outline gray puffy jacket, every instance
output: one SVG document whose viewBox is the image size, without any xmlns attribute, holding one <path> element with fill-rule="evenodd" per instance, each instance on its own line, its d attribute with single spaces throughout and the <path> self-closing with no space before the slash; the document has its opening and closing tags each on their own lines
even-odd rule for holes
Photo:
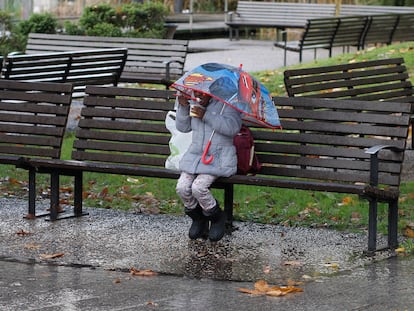
<svg viewBox="0 0 414 311">
<path fill-rule="evenodd" d="M 227 106 L 222 110 L 224 103 L 214 99 L 210 99 L 210 102 L 206 109 L 203 119 L 189 117 L 190 106 L 183 106 L 178 104 L 176 118 L 176 126 L 179 131 L 184 132 L 192 131 L 192 143 L 188 150 L 184 155 L 179 164 L 180 170 L 193 174 L 207 174 L 226 177 L 233 175 L 237 172 L 237 161 L 236 150 L 233 144 L 233 138 L 240 130 L 242 124 L 241 113 L 231 107 Z M 213 161 L 209 164 L 205 164 L 201 161 L 202 155 L 214 129 L 215 131 L 207 157 L 213 155 Z"/>
</svg>

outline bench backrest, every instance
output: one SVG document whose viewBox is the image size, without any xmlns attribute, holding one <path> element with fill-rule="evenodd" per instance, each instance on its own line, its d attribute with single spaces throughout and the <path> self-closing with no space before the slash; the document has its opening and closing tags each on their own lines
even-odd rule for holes
<svg viewBox="0 0 414 311">
<path fill-rule="evenodd" d="M 2 79 L 0 79 L 0 151 L 2 163 L 7 162 L 3 160 L 8 157 L 15 160 L 21 157 L 29 157 L 60 158 L 61 152 L 61 147 L 68 118 L 72 96 L 72 85 L 65 83 L 54 83 L 24 82 Z M 12 160 L 9 164 L 13 164 Z"/>
<path fill-rule="evenodd" d="M 365 149 L 377 145 L 390 145 L 400 148 L 405 148 L 411 104 L 405 103 L 392 104 L 385 102 L 316 99 L 301 97 L 297 98 L 275 97 L 274 100 L 278 108 L 283 130 L 276 130 L 251 127 L 255 139 L 256 151 L 263 166 L 259 176 L 281 176 L 304 179 L 311 181 L 324 181 L 329 180 L 342 184 L 369 183 L 370 155 L 365 153 Z M 169 147 L 170 134 L 165 125 L 165 118 L 168 111 L 174 108 L 174 97 L 171 91 L 160 90 L 127 89 L 116 87 L 103 88 L 89 86 L 74 144 L 73 159 L 122 165 L 126 167 L 140 165 L 147 167 L 164 168 L 165 161 L 170 152 Z M 395 155 L 389 151 L 381 151 L 380 156 L 381 161 L 380 168 L 380 184 L 398 187 L 400 181 L 399 177 L 403 158 L 402 154 Z M 341 192 L 341 187 L 335 188 L 337 184 L 332 182 L 332 189 Z"/>
<path fill-rule="evenodd" d="M 169 147 L 170 132 L 166 129 L 165 122 L 167 112 L 174 109 L 175 96 L 173 91 L 111 87 L 99 87 L 87 86 L 87 95 L 84 101 L 84 107 L 81 112 L 81 117 L 76 134 L 72 156 L 73 159 L 97 162 L 108 162 L 120 164 L 143 165 L 157 167 L 164 167 L 166 159 L 170 152 Z"/>
<path fill-rule="evenodd" d="M 364 35 L 362 43 L 362 47 L 371 44 L 391 44 L 393 40 L 393 35 L 395 31 L 398 24 L 398 14 L 381 14 L 379 15 L 374 15 L 370 16 L 370 20 Z"/>
<path fill-rule="evenodd" d="M 335 34 L 332 44 L 333 47 L 340 46 L 340 47 L 353 46 L 361 47 L 363 43 L 362 41 L 365 33 L 366 28 L 370 20 L 368 16 L 349 16 L 347 17 L 342 17 L 338 18 L 338 27 Z"/>
<path fill-rule="evenodd" d="M 414 14 L 414 7 L 410 6 L 403 6 L 369 5 L 363 5 L 345 4 L 341 4 L 339 14 L 340 16 L 357 15 L 372 15 L 381 14 L 394 13 L 403 14 L 409 12 Z"/>
<path fill-rule="evenodd" d="M 58 52 L 85 49 L 124 48 L 128 49 L 128 55 L 121 78 L 124 82 L 128 82 L 128 77 L 134 82 L 134 76 L 144 77 L 144 76 L 157 78 L 166 76 L 166 62 L 171 62 L 170 67 L 170 79 L 175 80 L 184 73 L 184 65 L 188 51 L 188 40 L 165 39 L 141 38 L 112 37 L 84 36 L 49 34 L 30 33 L 26 47 L 26 54 L 35 54 L 49 52 Z"/>
<path fill-rule="evenodd" d="M 414 102 L 414 90 L 402 57 L 386 59 L 351 63 L 328 66 L 286 70 L 284 73 L 284 81 L 287 92 L 290 97 L 299 96 L 332 98 L 343 99 L 376 100 L 397 101 Z"/>
<path fill-rule="evenodd" d="M 283 130 L 277 131 L 254 129 L 255 149 L 263 166 L 260 174 L 279 176 L 294 177 L 311 181 L 333 181 L 332 187 L 335 188 L 335 182 L 342 183 L 370 183 L 370 155 L 364 152 L 367 148 L 377 145 L 391 145 L 401 148 L 405 148 L 411 109 L 411 104 L 405 103 L 392 104 L 383 102 L 318 99 L 302 97 L 293 98 L 285 97 L 273 97 L 274 102 L 277 106 Z M 394 154 L 389 151 L 381 151 L 380 157 L 384 162 L 380 164 L 379 175 L 380 184 L 399 186 L 403 154 Z"/>
<path fill-rule="evenodd" d="M 393 35 L 393 40 L 394 42 L 403 41 L 414 41 L 414 11 L 413 13 L 401 14 L 399 14 L 398 21 L 398 25 Z"/>
<path fill-rule="evenodd" d="M 274 2 L 244 1 L 238 1 L 237 5 L 236 14 L 232 14 L 232 18 L 231 22 L 242 22 L 263 24 L 267 23 L 272 24 L 277 24 L 278 22 L 282 22 L 285 24 L 296 25 L 303 27 L 309 18 L 330 17 L 335 16 L 335 5 L 331 4 L 298 3 Z"/>
<path fill-rule="evenodd" d="M 318 18 L 316 19 L 309 19 L 305 28 L 303 35 L 300 40 L 300 46 L 303 48 L 325 48 L 330 49 L 336 33 L 338 27 L 339 19 L 337 18 Z"/>
<path fill-rule="evenodd" d="M 127 57 L 127 51 L 124 47 L 114 49 L 86 50 L 25 55 L 10 55 L 6 57 L 3 72 L 3 78 L 14 80 L 45 82 L 67 82 L 74 84 L 74 97 L 84 96 L 83 95 L 86 84 L 97 85 L 117 85 Z"/>
</svg>

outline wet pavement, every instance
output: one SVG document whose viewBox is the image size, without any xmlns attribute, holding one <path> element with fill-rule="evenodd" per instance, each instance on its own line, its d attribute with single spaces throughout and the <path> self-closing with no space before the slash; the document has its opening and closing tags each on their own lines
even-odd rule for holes
<svg viewBox="0 0 414 311">
<path fill-rule="evenodd" d="M 400 258 L 395 258 L 362 268 L 355 269 L 352 273 L 320 278 L 317 282 L 309 282 L 301 286 L 304 292 L 289 294 L 283 297 L 276 297 L 249 295 L 238 291 L 239 287 L 253 288 L 252 283 L 220 281 L 163 275 L 148 277 L 139 277 L 116 271 L 110 271 L 99 268 L 80 268 L 52 265 L 2 261 L 0 267 L 0 307 L 3 311 L 26 310 L 88 310 L 92 311 L 115 310 L 202 310 L 206 311 L 229 310 L 263 310 L 303 310 L 334 311 L 350 310 L 395 311 L 414 310 L 414 283 L 412 279 L 414 272 L 413 261 Z"/>
<path fill-rule="evenodd" d="M 393 252 L 379 252 L 370 257 L 364 254 L 367 238 L 365 234 L 345 233 L 324 229 L 290 228 L 252 223 L 235 223 L 239 230 L 215 244 L 203 241 L 190 241 L 187 237 L 189 221 L 185 216 L 159 215 L 147 215 L 96 208 L 86 208 L 89 215 L 79 218 L 51 222 L 41 218 L 33 220 L 23 218 L 27 210 L 27 200 L 1 198 L 0 203 L 1 232 L 0 237 L 0 310 L 254 310 L 258 307 L 263 310 L 414 310 L 414 259 L 397 258 Z M 293 281 L 304 291 L 280 297 L 256 296 L 238 292 L 239 287 L 253 289 L 255 281 L 263 279 L 271 285 L 286 285 Z M 150 276 L 135 276 L 130 273 L 131 268 L 142 271 L 149 271 Z M 39 201 L 37 205 L 40 211 L 47 208 L 48 201 Z M 379 236 L 380 244 L 385 243 L 385 237 Z"/>
</svg>

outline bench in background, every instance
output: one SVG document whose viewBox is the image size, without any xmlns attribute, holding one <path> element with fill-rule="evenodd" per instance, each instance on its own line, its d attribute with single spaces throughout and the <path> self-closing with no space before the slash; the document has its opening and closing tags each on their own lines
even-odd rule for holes
<svg viewBox="0 0 414 311">
<path fill-rule="evenodd" d="M 302 54 L 304 49 L 315 49 L 314 58 L 316 58 L 316 50 L 320 48 L 329 49 L 329 57 L 331 57 L 333 48 L 342 46 L 344 50 L 348 47 L 354 46 L 359 50 L 371 45 L 391 44 L 393 42 L 400 42 L 414 39 L 414 25 L 410 23 L 414 21 L 414 14 L 406 13 L 408 14 L 378 14 L 370 16 L 364 15 L 338 17 L 309 19 L 298 41 L 287 41 L 287 36 L 285 32 L 282 41 L 275 41 L 274 46 L 284 49 L 284 64 L 286 67 L 286 51 L 299 52 L 299 62 L 302 62 Z"/>
<path fill-rule="evenodd" d="M 239 28 L 275 28 L 281 30 L 288 28 L 305 28 L 308 19 L 323 17 L 331 17 L 335 16 L 335 5 L 331 4 L 297 3 L 273 2 L 245 1 L 238 1 L 236 11 L 228 13 L 228 19 L 226 23 L 229 27 L 229 36 L 232 41 L 235 32 L 235 38 L 239 40 Z"/>
<path fill-rule="evenodd" d="M 124 67 L 127 55 L 127 49 L 123 48 L 115 48 L 113 49 L 84 50 L 26 55 L 8 55 L 5 59 L 2 74 L 3 79 L 27 81 L 69 83 L 74 84 L 74 92 L 73 97 L 83 97 L 86 85 L 109 85 L 116 86 L 119 80 Z"/>
<path fill-rule="evenodd" d="M 26 48 L 26 54 L 37 54 L 42 53 L 70 51 L 85 49 L 126 48 L 128 52 L 126 63 L 120 78 L 120 82 L 131 83 L 142 83 L 161 84 L 167 87 L 184 74 L 184 65 L 188 51 L 188 40 L 164 39 L 140 38 L 114 37 L 81 36 L 69 35 L 30 33 Z"/>
<path fill-rule="evenodd" d="M 72 98 L 72 85 L 67 83 L 27 82 L 0 79 L 0 163 L 12 165 L 28 169 L 29 177 L 29 205 L 27 218 L 35 217 L 36 181 L 36 170 L 28 167 L 26 162 L 28 158 L 59 159 L 61 155 L 61 149 Z"/>
<path fill-rule="evenodd" d="M 398 201 L 401 169 L 408 130 L 411 103 L 392 104 L 385 102 L 338 100 L 325 100 L 302 97 L 297 98 L 275 97 L 284 131 L 251 127 L 256 143 L 256 151 L 263 166 L 259 174 L 253 176 L 237 175 L 227 178 L 221 178 L 212 186 L 224 189 L 224 206 L 227 217 L 227 226 L 231 228 L 233 212 L 233 197 L 234 185 L 246 185 L 353 194 L 359 195 L 369 201 L 369 226 L 368 251 L 376 250 L 377 203 L 382 202 L 389 203 L 389 228 L 388 247 L 395 248 L 397 244 Z M 149 90 L 113 87 L 107 88 L 88 86 L 85 102 L 75 139 L 72 160 L 32 159 L 28 164 L 38 172 L 51 174 L 51 202 L 59 202 L 59 175 L 75 176 L 75 217 L 82 214 L 82 172 L 93 172 L 174 179 L 178 178 L 178 172 L 166 169 L 164 165 L 169 153 L 170 134 L 164 125 L 167 111 L 173 109 L 174 101 L 172 93 L 166 90 Z M 51 204 L 52 218 L 57 219 L 57 206 Z"/>
<path fill-rule="evenodd" d="M 284 84 L 289 97 L 294 97 L 301 96 L 321 98 L 364 100 L 414 103 L 414 89 L 412 84 L 409 79 L 409 75 L 403 58 L 390 58 L 388 59 L 376 60 L 326 66 L 286 70 L 284 73 Z"/>
</svg>

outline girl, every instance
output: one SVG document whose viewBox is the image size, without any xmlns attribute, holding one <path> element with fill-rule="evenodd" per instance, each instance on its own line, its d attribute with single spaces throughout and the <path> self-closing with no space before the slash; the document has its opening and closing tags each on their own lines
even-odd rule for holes
<svg viewBox="0 0 414 311">
<path fill-rule="evenodd" d="M 198 105 L 190 105 L 190 101 L 180 94 L 177 98 L 176 126 L 179 131 L 186 132 L 192 131 L 192 144 L 181 160 L 179 165 L 181 173 L 175 190 L 183 202 L 186 214 L 193 220 L 189 232 L 190 239 L 196 239 L 204 236 L 207 231 L 209 240 L 214 242 L 220 240 L 224 236 L 225 230 L 226 215 L 220 208 L 218 203 L 210 191 L 211 184 L 219 177 L 228 177 L 235 174 L 237 170 L 237 161 L 236 150 L 233 144 L 233 138 L 240 130 L 242 124 L 241 113 L 220 101 L 200 92 L 193 92 Z M 213 161 L 208 164 L 203 163 L 202 158 L 203 152 L 214 130 L 208 157 L 213 155 Z"/>
</svg>

